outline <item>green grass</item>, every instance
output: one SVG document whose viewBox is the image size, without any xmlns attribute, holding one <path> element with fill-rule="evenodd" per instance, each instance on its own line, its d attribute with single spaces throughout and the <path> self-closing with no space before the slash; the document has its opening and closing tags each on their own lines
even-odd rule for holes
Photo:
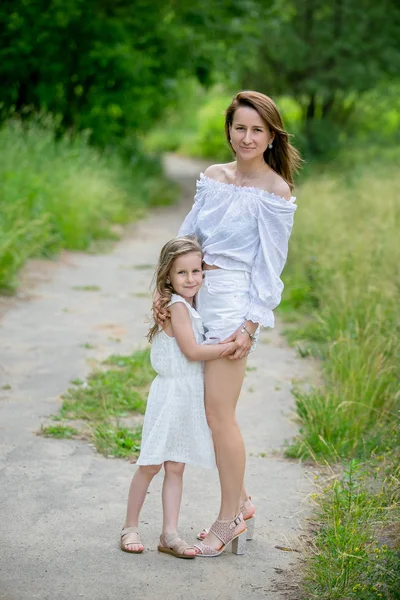
<svg viewBox="0 0 400 600">
<path fill-rule="evenodd" d="M 320 360 L 323 378 L 322 385 L 307 392 L 294 388 L 300 431 L 287 452 L 287 456 L 315 460 L 335 467 L 332 482 L 322 486 L 315 498 L 316 506 L 312 552 L 308 553 L 303 590 L 305 599 L 342 600 L 400 599 L 400 591 L 400 519 L 400 396 L 399 392 L 400 322 L 399 294 L 400 290 L 400 247 L 398 240 L 400 213 L 397 197 L 400 176 L 397 168 L 398 154 L 389 147 L 378 154 L 369 148 L 364 152 L 347 150 L 335 163 L 310 174 L 298 194 L 298 208 L 288 263 L 284 275 L 286 287 L 280 313 L 287 322 L 286 335 L 302 357 L 313 356 Z"/>
<path fill-rule="evenodd" d="M 356 178 L 343 172 L 341 178 L 326 176 L 314 176 L 302 186 L 288 265 L 285 271 L 286 292 L 282 307 L 307 315 L 304 324 L 290 326 L 290 337 L 303 355 L 312 354 L 322 358 L 324 385 L 308 394 L 298 394 L 296 400 L 301 423 L 300 435 L 296 443 L 298 456 L 314 455 L 324 457 L 367 457 L 372 450 L 380 451 L 390 444 L 399 444 L 395 432 L 399 426 L 399 408 L 400 305 L 398 301 L 400 289 L 400 246 L 397 239 L 400 226 L 400 208 L 397 201 L 397 188 L 400 183 L 398 171 L 390 163 L 385 166 L 374 165 L 374 170 L 358 166 Z"/>
<path fill-rule="evenodd" d="M 97 450 L 106 456 L 110 456 L 126 458 L 130 458 L 133 456 L 137 456 L 140 450 L 141 438 L 141 427 L 137 427 L 133 429 L 129 429 L 125 427 L 113 426 L 109 423 L 101 423 L 94 428 L 94 442 Z"/>
<path fill-rule="evenodd" d="M 79 434 L 93 443 L 97 450 L 106 456 L 127 457 L 133 458 L 140 451 L 141 427 L 137 425 L 129 426 L 124 422 L 131 422 L 134 417 L 144 413 L 150 383 L 155 376 L 149 360 L 149 350 L 142 350 L 127 356 L 113 355 L 103 362 L 100 368 L 91 373 L 85 383 L 79 379 L 73 380 L 74 387 L 70 388 L 62 397 L 62 404 L 59 414 L 55 416 L 60 425 L 41 427 L 43 435 L 58 437 L 69 437 L 61 433 L 70 429 L 70 425 L 66 426 L 62 422 L 76 421 L 80 427 Z"/>
<path fill-rule="evenodd" d="M 303 585 L 304 597 L 308 600 L 314 599 L 335 600 L 377 600 L 381 598 L 388 600 L 400 600 L 400 546 L 398 542 L 400 530 L 399 523 L 396 519 L 398 512 L 398 504 L 396 498 L 398 492 L 400 471 L 399 467 L 393 472 L 390 465 L 388 472 L 384 474 L 384 466 L 381 461 L 376 460 L 363 467 L 353 459 L 345 465 L 344 473 L 341 478 L 336 478 L 326 486 L 322 485 L 320 493 L 312 495 L 317 506 L 313 517 L 316 534 L 312 542 L 313 551 L 310 555 Z M 377 492 L 371 494 L 371 488 Z"/>
<path fill-rule="evenodd" d="M 0 151 L 2 158 L 0 166 L 0 292 L 12 292 L 17 285 L 17 273 L 29 257 L 37 256 L 49 257 L 57 254 L 61 249 L 90 250 L 104 240 L 114 240 L 118 238 L 113 225 L 126 223 L 144 215 L 149 206 L 170 204 L 178 195 L 177 187 L 162 176 L 160 164 L 140 156 L 129 165 L 115 152 L 101 153 L 89 146 L 83 136 L 67 137 L 55 141 L 53 125 L 40 126 L 34 123 L 23 126 L 19 121 L 5 123 L 0 131 Z"/>
<path fill-rule="evenodd" d="M 45 437 L 52 437 L 60 439 L 64 438 L 65 439 L 69 439 L 75 437 L 80 437 L 80 432 L 76 429 L 72 427 L 63 425 L 55 425 L 53 426 L 42 426 L 40 433 Z"/>
</svg>

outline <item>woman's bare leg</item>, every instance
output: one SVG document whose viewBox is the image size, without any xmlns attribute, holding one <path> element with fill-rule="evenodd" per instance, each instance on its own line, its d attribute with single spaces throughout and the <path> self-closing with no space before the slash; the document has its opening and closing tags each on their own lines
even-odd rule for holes
<svg viewBox="0 0 400 600">
<path fill-rule="evenodd" d="M 223 359 L 207 362 L 205 368 L 205 403 L 207 419 L 212 432 L 221 489 L 221 504 L 218 518 L 223 520 L 228 519 L 233 519 L 239 512 L 242 496 L 245 492 L 243 485 L 246 458 L 243 439 L 235 415 L 236 407 L 244 377 L 247 358 L 234 361 Z M 205 539 L 206 543 L 214 547 L 220 547 L 220 541 L 212 534 L 208 534 Z"/>
</svg>

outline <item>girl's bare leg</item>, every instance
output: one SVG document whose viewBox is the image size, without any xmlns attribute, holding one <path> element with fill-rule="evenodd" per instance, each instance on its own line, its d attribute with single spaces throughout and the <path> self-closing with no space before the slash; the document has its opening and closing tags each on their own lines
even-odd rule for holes
<svg viewBox="0 0 400 600">
<path fill-rule="evenodd" d="M 221 504 L 218 519 L 232 519 L 238 514 L 241 503 L 241 498 L 247 499 L 247 495 L 243 487 L 243 483 L 246 459 L 243 439 L 235 415 L 236 407 L 244 377 L 247 358 L 234 361 L 223 359 L 207 362 L 205 368 L 205 403 L 207 419 L 212 432 L 221 488 Z M 217 548 L 222 543 L 212 534 L 208 534 L 205 539 L 206 543 Z"/>
<path fill-rule="evenodd" d="M 180 510 L 183 485 L 183 476 L 185 464 L 171 461 L 165 461 L 164 466 L 165 473 L 162 493 L 163 515 L 163 527 L 162 532 L 164 536 L 169 534 L 178 532 L 178 522 Z M 184 552 L 189 555 L 195 555 L 197 552 L 193 549 L 189 548 Z"/>
<path fill-rule="evenodd" d="M 124 527 L 138 527 L 140 513 L 150 484 L 153 478 L 160 470 L 162 465 L 153 465 L 145 466 L 139 465 L 131 482 L 128 497 L 127 512 Z M 139 544 L 126 544 L 126 547 L 132 551 L 137 550 L 143 545 Z"/>
</svg>

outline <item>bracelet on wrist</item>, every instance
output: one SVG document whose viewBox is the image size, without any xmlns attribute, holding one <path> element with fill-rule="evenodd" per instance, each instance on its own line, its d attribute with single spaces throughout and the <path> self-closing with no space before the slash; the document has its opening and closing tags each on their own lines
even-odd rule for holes
<svg viewBox="0 0 400 600">
<path fill-rule="evenodd" d="M 256 339 L 256 336 L 249 331 L 244 323 L 242 325 L 241 333 L 245 333 L 246 332 L 249 336 L 253 343 Z"/>
</svg>

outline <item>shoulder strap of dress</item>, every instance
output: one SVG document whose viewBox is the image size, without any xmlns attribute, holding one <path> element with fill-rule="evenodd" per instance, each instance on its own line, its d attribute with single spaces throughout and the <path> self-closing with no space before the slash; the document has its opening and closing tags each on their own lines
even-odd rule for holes
<svg viewBox="0 0 400 600">
<path fill-rule="evenodd" d="M 184 298 L 177 294 L 172 294 L 170 302 L 169 301 L 168 306 L 170 306 L 178 302 L 184 303 L 186 306 L 190 307 L 190 306 Z"/>
<path fill-rule="evenodd" d="M 190 315 L 195 318 L 201 319 L 200 315 L 197 312 L 184 298 L 177 294 L 172 294 L 171 299 L 168 305 L 169 306 L 170 306 L 178 302 L 180 302 L 184 304 L 188 309 Z"/>
</svg>

